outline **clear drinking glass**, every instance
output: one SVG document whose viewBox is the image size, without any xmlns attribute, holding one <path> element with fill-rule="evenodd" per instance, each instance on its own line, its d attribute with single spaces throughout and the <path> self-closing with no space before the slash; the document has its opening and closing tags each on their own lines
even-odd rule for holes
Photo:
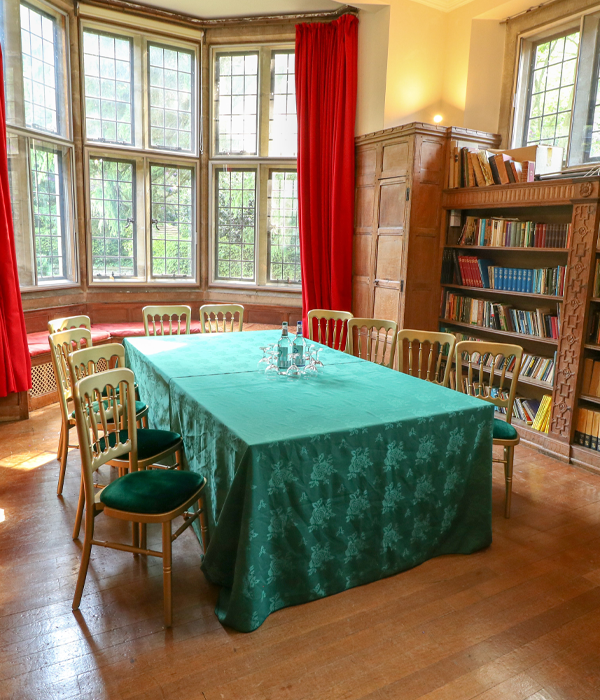
<svg viewBox="0 0 600 700">
<path fill-rule="evenodd" d="M 273 345 L 269 345 L 267 346 L 262 346 L 259 348 L 263 353 L 263 357 L 259 360 L 258 364 L 260 365 L 265 364 L 269 364 L 270 363 L 270 359 L 269 354 L 272 349 Z"/>
<path fill-rule="evenodd" d="M 291 353 L 291 363 L 290 367 L 286 370 L 285 375 L 289 377 L 297 377 L 302 376 L 303 370 L 297 366 L 296 361 L 299 356 L 299 353 Z"/>
</svg>

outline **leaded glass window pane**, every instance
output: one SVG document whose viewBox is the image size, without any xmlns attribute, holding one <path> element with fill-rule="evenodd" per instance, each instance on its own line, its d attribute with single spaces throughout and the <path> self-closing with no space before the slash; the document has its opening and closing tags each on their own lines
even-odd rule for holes
<svg viewBox="0 0 600 700">
<path fill-rule="evenodd" d="M 295 86 L 295 54 L 293 50 L 286 51 L 276 51 L 272 52 L 271 71 L 271 95 L 269 133 L 269 156 L 297 156 L 297 124 Z"/>
<path fill-rule="evenodd" d="M 25 119 L 25 127 L 58 133 L 57 72 L 57 33 L 56 20 L 49 15 L 26 4 L 20 4 L 21 44 L 23 67 L 23 80 Z"/>
<path fill-rule="evenodd" d="M 194 276 L 193 254 L 194 250 L 194 228 L 193 205 L 194 171 L 192 167 L 158 164 L 151 164 L 150 173 L 152 225 L 151 229 L 152 277 L 166 277 L 189 278 Z"/>
<path fill-rule="evenodd" d="M 216 278 L 224 280 L 234 280 L 253 281 L 255 277 L 256 194 L 256 170 L 221 169 L 216 171 L 217 184 L 216 197 Z"/>
<path fill-rule="evenodd" d="M 89 140 L 126 144 L 133 145 L 133 127 L 132 42 L 129 38 L 94 31 L 87 29 L 83 32 L 85 88 L 86 134 Z"/>
<path fill-rule="evenodd" d="M 258 52 L 237 52 L 228 54 L 220 53 L 215 56 L 215 100 L 214 109 L 215 131 L 215 150 L 218 155 L 233 154 L 257 155 L 258 151 Z"/>
<path fill-rule="evenodd" d="M 194 56 L 193 52 L 171 47 L 154 44 L 148 44 L 149 76 L 150 128 L 150 143 L 152 147 L 184 151 L 192 151 L 194 147 L 194 121 L 193 98 L 194 74 Z"/>
<path fill-rule="evenodd" d="M 64 191 L 62 167 L 62 156 L 60 150 L 39 142 L 32 142 L 30 149 L 30 169 L 33 209 L 34 231 L 37 277 L 39 281 L 65 278 L 65 232 Z"/>
<path fill-rule="evenodd" d="M 574 31 L 566 35 L 539 43 L 534 46 L 532 62 L 530 95 L 524 134 L 524 145 L 546 145 L 562 147 L 567 151 L 575 85 L 575 78 L 580 35 L 579 31 Z"/>
<path fill-rule="evenodd" d="M 135 235 L 135 165 L 131 162 L 91 156 L 89 163 L 90 183 L 90 218 L 93 274 L 94 278 L 119 278 L 136 276 Z"/>
<path fill-rule="evenodd" d="M 274 282 L 301 283 L 300 267 L 300 247 L 299 240 L 298 217 L 297 173 L 293 171 L 272 171 L 270 175 L 268 201 L 269 267 L 269 280 Z"/>
</svg>

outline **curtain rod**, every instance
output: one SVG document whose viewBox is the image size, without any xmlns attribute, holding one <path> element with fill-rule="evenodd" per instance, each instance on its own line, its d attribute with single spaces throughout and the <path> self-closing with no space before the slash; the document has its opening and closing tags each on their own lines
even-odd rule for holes
<svg viewBox="0 0 600 700">
<path fill-rule="evenodd" d="M 533 11 L 554 3 L 558 0 L 546 0 L 548 1 L 530 7 L 527 9 L 506 18 L 500 21 L 500 24 L 505 24 L 509 21 L 518 17 L 529 13 Z"/>
<path fill-rule="evenodd" d="M 125 13 L 160 19 L 174 23 L 204 29 L 231 26 L 250 23 L 257 24 L 289 23 L 310 20 L 333 20 L 345 14 L 358 14 L 358 8 L 347 5 L 335 10 L 308 13 L 222 18 L 203 18 L 183 13 L 146 5 L 128 0 L 84 0 L 80 2 L 76 0 L 76 12 L 81 4 L 85 4 L 120 11 Z"/>
</svg>

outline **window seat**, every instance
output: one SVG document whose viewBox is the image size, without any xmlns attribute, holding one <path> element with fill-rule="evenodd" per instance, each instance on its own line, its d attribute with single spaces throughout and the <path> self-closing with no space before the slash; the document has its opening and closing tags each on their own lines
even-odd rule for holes
<svg viewBox="0 0 600 700">
<path fill-rule="evenodd" d="M 29 410 L 33 410 L 58 401 L 56 386 L 52 365 L 47 331 L 40 331 L 27 334 L 28 348 L 32 365 L 32 389 L 29 393 Z M 103 344 L 109 342 L 121 342 L 125 337 L 144 336 L 144 322 L 122 322 L 120 323 L 108 323 L 92 324 L 92 340 L 94 344 Z M 244 331 L 278 329 L 279 325 L 256 323 L 248 323 L 243 326 Z M 201 333 L 201 324 L 199 320 L 191 322 L 191 333 Z"/>
</svg>

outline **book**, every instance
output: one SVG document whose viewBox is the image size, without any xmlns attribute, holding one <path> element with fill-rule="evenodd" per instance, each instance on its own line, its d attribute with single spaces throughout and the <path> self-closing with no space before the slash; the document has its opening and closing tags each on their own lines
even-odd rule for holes
<svg viewBox="0 0 600 700">
<path fill-rule="evenodd" d="M 492 157 L 495 162 L 501 184 L 508 184 L 510 180 L 507 170 L 507 161 L 511 161 L 511 157 L 503 153 L 500 153 Z"/>
<path fill-rule="evenodd" d="M 458 241 L 458 245 L 474 245 L 482 247 L 550 248 L 569 248 L 571 233 L 571 223 L 559 223 L 547 224 L 542 222 L 524 221 L 499 217 L 483 218 L 467 215 Z"/>
</svg>

